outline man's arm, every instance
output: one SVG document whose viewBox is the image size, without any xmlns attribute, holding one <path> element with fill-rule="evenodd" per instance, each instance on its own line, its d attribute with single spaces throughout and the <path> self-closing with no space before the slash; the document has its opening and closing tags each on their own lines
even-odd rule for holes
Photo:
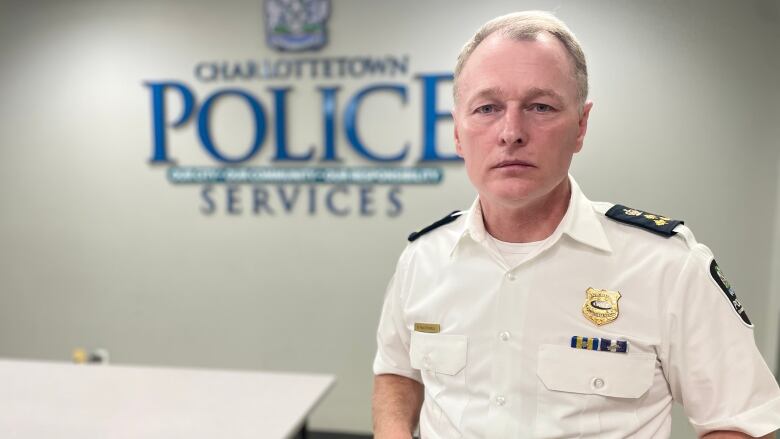
<svg viewBox="0 0 780 439">
<path fill-rule="evenodd" d="M 743 433 L 730 431 L 715 431 L 704 435 L 701 439 L 741 439 L 754 438 L 751 436 L 749 436 Z M 759 439 L 775 439 L 775 433 L 771 433 L 760 438 Z"/>
<path fill-rule="evenodd" d="M 410 439 L 419 421 L 419 416 L 423 401 L 423 385 L 416 381 L 402 376 L 389 374 L 375 375 L 372 403 L 373 413 L 373 426 L 375 439 Z"/>
</svg>

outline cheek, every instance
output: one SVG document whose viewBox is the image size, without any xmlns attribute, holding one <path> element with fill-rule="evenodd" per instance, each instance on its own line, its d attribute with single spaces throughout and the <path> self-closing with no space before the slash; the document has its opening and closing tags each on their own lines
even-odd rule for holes
<svg viewBox="0 0 780 439">
<path fill-rule="evenodd" d="M 482 180 L 486 172 L 486 165 L 487 161 L 486 156 L 488 152 L 484 150 L 477 143 L 462 143 L 462 150 L 464 162 L 466 172 L 472 182 L 477 183 Z"/>
<path fill-rule="evenodd" d="M 468 161 L 474 162 L 481 161 L 488 151 L 487 151 L 491 144 L 490 141 L 491 137 L 489 133 L 484 130 L 476 129 L 469 129 L 469 127 L 464 127 L 459 130 L 459 134 L 458 147 L 462 156 Z"/>
<path fill-rule="evenodd" d="M 463 121 L 459 128 L 462 135 L 474 139 L 483 139 L 494 134 L 497 125 L 497 118 L 472 116 L 470 117 L 466 117 Z"/>
<path fill-rule="evenodd" d="M 557 150 L 563 155 L 572 154 L 570 153 L 576 152 L 577 144 L 577 137 L 579 133 L 578 128 L 570 123 L 565 123 L 561 122 L 559 123 L 539 126 L 536 134 L 545 138 L 548 143 L 558 145 Z"/>
</svg>

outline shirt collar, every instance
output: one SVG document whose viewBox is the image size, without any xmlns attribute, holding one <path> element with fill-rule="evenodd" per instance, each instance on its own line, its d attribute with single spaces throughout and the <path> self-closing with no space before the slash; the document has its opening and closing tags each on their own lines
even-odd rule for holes
<svg viewBox="0 0 780 439">
<path fill-rule="evenodd" d="M 593 208 L 591 201 L 583 194 L 573 177 L 569 175 L 569 179 L 571 187 L 571 195 L 566 213 L 557 227 L 548 240 L 550 245 L 555 244 L 564 233 L 580 243 L 611 253 L 612 249 L 607 238 L 598 214 Z M 454 254 L 455 251 L 467 238 L 481 244 L 488 238 L 488 234 L 484 227 L 482 212 L 479 197 L 477 197 L 468 210 L 464 212 L 465 229 L 452 248 L 450 255 Z"/>
<path fill-rule="evenodd" d="M 612 250 L 606 235 L 604 231 L 601 219 L 602 215 L 595 210 L 592 203 L 582 192 L 573 177 L 569 174 L 569 179 L 572 193 L 568 209 L 566 214 L 559 225 L 558 229 L 572 238 L 584 244 L 606 252 L 611 252 Z"/>
</svg>

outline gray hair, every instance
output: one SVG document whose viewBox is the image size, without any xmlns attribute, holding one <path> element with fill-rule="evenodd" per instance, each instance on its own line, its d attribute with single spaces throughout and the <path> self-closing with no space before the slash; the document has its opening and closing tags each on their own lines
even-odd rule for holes
<svg viewBox="0 0 780 439">
<path fill-rule="evenodd" d="M 458 56 L 454 76 L 453 96 L 456 102 L 458 97 L 457 82 L 466 62 L 478 45 L 494 32 L 499 32 L 510 39 L 522 41 L 534 41 L 540 33 L 545 32 L 555 37 L 562 43 L 574 65 L 574 73 L 580 105 L 584 105 L 588 92 L 588 81 L 586 60 L 581 45 L 571 30 L 560 20 L 551 13 L 542 11 L 526 11 L 512 13 L 495 18 L 484 24 L 464 46 Z"/>
</svg>

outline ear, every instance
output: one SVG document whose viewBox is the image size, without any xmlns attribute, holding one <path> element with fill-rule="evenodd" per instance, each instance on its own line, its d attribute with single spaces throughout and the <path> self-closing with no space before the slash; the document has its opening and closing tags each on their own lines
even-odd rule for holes
<svg viewBox="0 0 780 439">
<path fill-rule="evenodd" d="M 584 138 L 587 131 L 589 115 L 591 109 L 593 105 L 593 101 L 589 101 L 584 104 L 582 112 L 579 119 L 578 128 L 578 132 L 576 140 L 576 147 L 575 152 L 579 152 L 582 148 L 584 142 Z"/>
</svg>

